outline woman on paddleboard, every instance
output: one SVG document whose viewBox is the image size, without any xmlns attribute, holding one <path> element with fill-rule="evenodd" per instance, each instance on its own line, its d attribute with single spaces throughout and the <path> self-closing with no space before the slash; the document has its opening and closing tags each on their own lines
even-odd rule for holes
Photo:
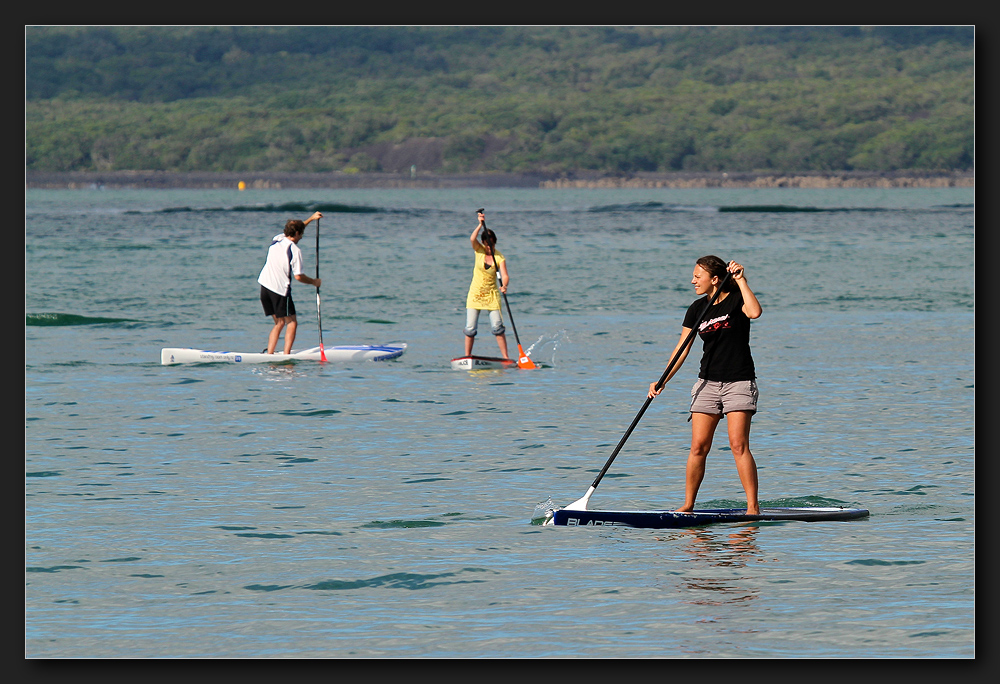
<svg viewBox="0 0 1000 684">
<path fill-rule="evenodd" d="M 477 213 L 479 222 L 470 237 L 470 241 L 475 257 L 473 275 L 466 301 L 467 314 L 465 330 L 465 356 L 471 356 L 474 340 L 478 330 L 479 313 L 484 310 L 488 312 L 491 325 L 491 332 L 495 335 L 502 358 L 508 359 L 507 344 L 501 310 L 500 293 L 506 293 L 509 282 L 509 278 L 504 256 L 496 248 L 496 234 L 486 227 L 484 209 L 479 209 Z M 502 282 L 498 285 L 497 268 Z"/>
<path fill-rule="evenodd" d="M 704 477 L 706 462 L 716 428 L 724 415 L 727 420 L 729 442 L 747 499 L 747 514 L 759 515 L 757 467 L 749 446 L 750 423 L 757 408 L 758 391 L 755 380 L 755 369 L 750 349 L 750 320 L 760 317 L 763 309 L 748 284 L 743 266 L 735 261 L 726 262 L 711 254 L 697 260 L 691 281 L 699 298 L 689 308 L 684 319 L 681 337 L 670 358 L 679 355 L 663 384 L 651 383 L 647 397 L 657 397 L 666 383 L 680 368 L 693 345 L 693 339 L 685 346 L 689 334 L 696 327 L 704 345 L 699 375 L 691 391 L 690 421 L 692 425 L 691 445 L 686 467 L 685 503 L 677 512 L 689 512 L 693 510 L 697 494 Z M 708 311 L 704 308 L 718 292 L 727 272 L 732 274 Z"/>
</svg>

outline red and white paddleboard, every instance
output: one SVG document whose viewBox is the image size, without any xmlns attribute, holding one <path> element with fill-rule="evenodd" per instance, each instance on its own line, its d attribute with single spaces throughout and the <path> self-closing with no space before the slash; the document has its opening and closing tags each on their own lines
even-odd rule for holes
<svg viewBox="0 0 1000 684">
<path fill-rule="evenodd" d="M 451 359 L 451 368 L 455 370 L 486 370 L 493 369 L 514 368 L 518 365 L 516 360 L 497 357 L 467 356 Z"/>
</svg>

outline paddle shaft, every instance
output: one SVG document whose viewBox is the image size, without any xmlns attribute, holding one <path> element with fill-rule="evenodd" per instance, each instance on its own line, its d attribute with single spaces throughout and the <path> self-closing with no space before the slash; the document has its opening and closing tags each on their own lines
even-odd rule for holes
<svg viewBox="0 0 1000 684">
<path fill-rule="evenodd" d="M 317 284 L 316 291 L 317 312 L 318 322 L 320 347 L 323 360 L 325 360 L 325 352 L 323 352 L 323 333 L 321 315 L 320 287 Z M 320 219 L 316 218 L 316 278 L 318 281 L 320 274 L 320 259 L 319 255 L 320 237 Z"/>
<path fill-rule="evenodd" d="M 519 368 L 533 369 L 538 367 L 528 356 L 524 351 L 520 342 L 509 303 L 505 291 L 500 290 L 507 308 L 508 314 L 514 334 L 519 356 L 517 364 Z M 502 289 L 503 282 L 497 260 L 491 244 L 486 240 L 485 244 L 493 261 L 494 268 Z M 482 229 L 486 229 L 485 219 L 482 220 Z M 481 209 L 479 213 L 483 213 Z"/>
<path fill-rule="evenodd" d="M 506 294 L 507 293 L 500 291 L 506 305 L 512 329 L 514 333 L 516 342 L 519 348 L 521 345 L 509 304 Z M 495 270 L 496 268 L 497 277 L 500 278 L 500 273 L 499 268 L 492 246 L 487 244 L 491 258 L 493 259 Z M 482 225 L 485 229 L 485 220 Z M 502 283 L 502 277 L 501 279 L 501 285 Z"/>
<path fill-rule="evenodd" d="M 683 344 L 677 349 L 677 353 L 672 357 L 665 370 L 654 387 L 661 388 L 665 383 L 667 378 L 685 350 L 691 343 L 698 330 L 699 326 L 710 307 L 713 305 L 732 275 L 727 271 L 726 275 L 720 283 L 715 293 L 702 311 L 696 323 L 685 339 Z M 654 398 L 647 396 L 646 400 L 622 438 L 591 486 L 591 490 L 597 487 L 611 465 Z"/>
<path fill-rule="evenodd" d="M 502 295 L 508 311 L 508 316 L 510 320 L 512 329 L 514 333 L 517 346 L 520 348 L 521 344 L 519 338 L 514 322 L 512 313 L 509 304 L 509 302 L 505 293 L 501 293 Z"/>
</svg>

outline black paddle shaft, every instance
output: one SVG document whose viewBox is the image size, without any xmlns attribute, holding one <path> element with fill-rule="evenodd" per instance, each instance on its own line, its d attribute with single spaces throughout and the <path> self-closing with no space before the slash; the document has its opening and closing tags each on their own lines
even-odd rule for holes
<svg viewBox="0 0 1000 684">
<path fill-rule="evenodd" d="M 519 347 L 521 346 L 511 310 L 505 293 L 501 292 L 508 311 L 508 316 L 510 320 L 512 329 L 514 333 L 516 342 Z M 497 277 L 500 278 L 500 273 L 496 258 L 492 247 L 488 242 L 486 245 L 489 250 L 490 255 L 493 260 Z M 483 228 L 486 228 L 485 219 L 483 222 Z"/>
<path fill-rule="evenodd" d="M 691 343 L 699 327 L 709 308 L 713 305 L 731 276 L 731 273 L 727 271 L 717 290 L 700 314 L 696 324 L 685 339 L 684 344 L 679 347 L 676 354 L 672 357 L 665 370 L 654 387 L 661 388 L 665 383 L 667 378 L 683 352 Z M 595 488 L 604 476 L 652 401 L 654 397 L 648 397 L 608 460 L 591 486 Z"/>
<path fill-rule="evenodd" d="M 320 219 L 316 218 L 316 279 L 319 280 L 320 274 L 320 259 L 319 255 L 320 239 Z M 319 332 L 319 338 L 321 349 L 323 346 L 323 337 L 321 313 L 320 302 L 320 288 L 317 284 L 316 290 L 317 296 L 317 320 Z"/>
<path fill-rule="evenodd" d="M 508 316 L 510 320 L 512 329 L 514 333 L 515 337 L 515 341 L 519 348 L 521 347 L 521 343 L 520 343 L 513 317 L 506 294 L 502 292 L 502 295 L 508 311 Z"/>
</svg>

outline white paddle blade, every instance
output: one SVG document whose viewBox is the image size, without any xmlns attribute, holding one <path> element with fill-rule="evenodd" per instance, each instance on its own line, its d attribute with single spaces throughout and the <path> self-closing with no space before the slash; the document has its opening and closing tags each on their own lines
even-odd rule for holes
<svg viewBox="0 0 1000 684">
<path fill-rule="evenodd" d="M 591 486 L 583 497 L 564 507 L 565 510 L 587 510 L 588 501 L 595 490 L 595 486 Z"/>
</svg>

